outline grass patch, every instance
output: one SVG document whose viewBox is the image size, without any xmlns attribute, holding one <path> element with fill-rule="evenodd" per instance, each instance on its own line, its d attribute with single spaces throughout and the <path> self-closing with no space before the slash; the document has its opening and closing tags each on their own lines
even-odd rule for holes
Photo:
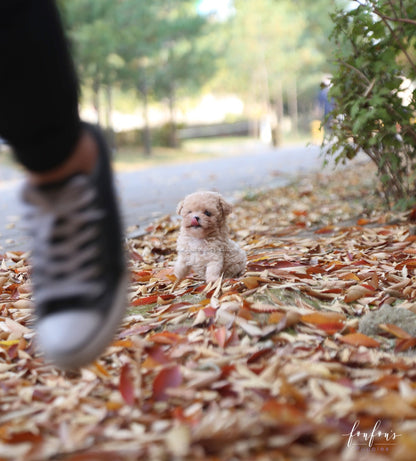
<svg viewBox="0 0 416 461">
<path fill-rule="evenodd" d="M 120 147 L 114 155 L 113 158 L 113 162 L 116 170 L 120 171 L 123 170 L 147 168 L 164 164 L 175 163 L 182 163 L 200 161 L 214 157 L 214 155 L 209 153 L 195 153 L 182 148 L 177 149 L 158 147 L 154 147 L 151 155 L 145 154 L 141 146 L 130 146 L 126 147 Z"/>
</svg>

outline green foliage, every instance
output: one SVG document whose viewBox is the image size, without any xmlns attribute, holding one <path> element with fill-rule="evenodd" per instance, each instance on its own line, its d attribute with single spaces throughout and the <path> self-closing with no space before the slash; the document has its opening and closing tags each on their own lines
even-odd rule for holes
<svg viewBox="0 0 416 461">
<path fill-rule="evenodd" d="M 119 86 L 126 90 L 134 89 L 142 99 L 144 120 L 147 120 L 148 105 L 150 100 L 168 101 L 171 113 L 174 114 L 176 94 L 194 91 L 200 88 L 206 80 L 210 78 L 215 68 L 216 53 L 214 49 L 206 46 L 205 38 L 210 26 L 207 19 L 198 15 L 193 0 L 72 0 L 67 2 L 61 1 L 59 4 L 64 14 L 66 26 L 73 45 L 78 72 L 83 83 L 92 89 L 97 102 L 99 89 L 104 86 L 108 88 Z M 150 139 L 147 139 L 148 148 L 150 152 Z M 171 127 L 176 127 L 172 118 Z"/>
<path fill-rule="evenodd" d="M 339 162 L 354 158 L 360 152 L 364 152 L 376 165 L 386 201 L 389 206 L 405 207 L 410 205 L 415 194 L 416 152 L 415 99 L 416 93 L 411 83 L 416 77 L 415 42 L 416 32 L 416 16 L 416 3 L 412 0 L 397 2 L 386 0 L 354 0 L 354 8 L 347 10 L 340 10 L 332 16 L 335 25 L 332 36 L 337 66 L 333 76 L 330 96 L 334 98 L 336 106 L 331 115 L 331 129 L 329 133 L 330 148 L 326 151 Z M 406 93 L 406 100 L 402 97 Z"/>
<path fill-rule="evenodd" d="M 117 78 L 117 69 L 124 64 L 122 58 L 115 54 L 114 47 L 116 36 L 113 19 L 115 4 L 112 0 L 103 0 L 99 2 L 92 0 L 72 0 L 68 2 L 62 2 L 61 7 L 64 13 L 65 21 L 76 58 L 76 62 L 81 80 L 87 84 L 94 84 L 113 83 Z"/>
<path fill-rule="evenodd" d="M 226 37 L 229 46 L 225 53 L 217 86 L 240 95 L 252 106 L 253 115 L 270 105 L 283 106 L 288 104 L 289 95 L 293 89 L 298 91 L 298 102 L 301 108 L 311 107 L 314 103 L 322 75 L 330 70 L 328 62 L 329 50 L 327 38 L 332 26 L 327 0 L 259 0 L 253 1 L 235 0 L 236 15 L 226 24 L 222 33 Z M 332 5 L 344 3 L 337 0 Z"/>
</svg>

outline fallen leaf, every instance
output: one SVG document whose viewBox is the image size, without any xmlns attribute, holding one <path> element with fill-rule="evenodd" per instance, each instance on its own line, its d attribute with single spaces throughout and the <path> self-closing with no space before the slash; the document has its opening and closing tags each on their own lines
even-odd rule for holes
<svg viewBox="0 0 416 461">
<path fill-rule="evenodd" d="M 315 233 L 316 234 L 324 234 L 331 233 L 335 230 L 335 226 L 331 225 L 328 225 L 316 230 Z"/>
<path fill-rule="evenodd" d="M 364 297 L 369 296 L 374 294 L 374 290 L 367 286 L 367 287 L 359 285 L 355 285 L 347 289 L 347 291 L 344 297 L 344 301 L 348 303 L 352 302 Z"/>
<path fill-rule="evenodd" d="M 406 339 L 398 339 L 396 342 L 395 352 L 403 352 L 415 347 L 416 347 L 416 338 L 410 338 Z"/>
<path fill-rule="evenodd" d="M 166 294 L 154 294 L 156 295 L 152 295 L 134 300 L 131 303 L 132 306 L 137 306 L 148 305 L 152 304 L 157 303 L 159 299 L 165 301 L 174 299 L 175 297 L 174 295 Z"/>
<path fill-rule="evenodd" d="M 155 333 L 153 334 L 148 337 L 148 341 L 155 343 L 161 344 L 174 345 L 179 343 L 183 341 L 183 337 L 178 334 L 168 331 L 163 331 L 165 332 Z"/>
<path fill-rule="evenodd" d="M 216 343 L 222 348 L 224 347 L 226 341 L 227 335 L 227 329 L 223 326 L 224 327 L 217 328 L 212 331 L 213 338 Z"/>
<path fill-rule="evenodd" d="M 343 329 L 345 326 L 346 317 L 342 314 L 338 313 L 328 313 L 318 312 L 316 313 L 308 314 L 301 316 L 300 320 L 305 323 L 313 324 L 317 326 L 320 330 L 324 331 L 329 334 L 334 334 L 339 331 Z"/>
<path fill-rule="evenodd" d="M 361 333 L 352 333 L 341 336 L 338 337 L 339 341 L 343 342 L 343 343 L 355 346 L 363 346 L 372 348 L 375 347 L 380 347 L 381 343 L 372 338 L 368 336 Z"/>
<path fill-rule="evenodd" d="M 134 381 L 131 368 L 131 365 L 127 363 L 122 366 L 120 373 L 119 386 L 119 390 L 126 404 L 132 406 L 135 402 L 135 392 Z"/>
<path fill-rule="evenodd" d="M 182 384 L 182 374 L 179 366 L 175 366 L 173 367 L 168 367 L 161 370 L 156 376 L 153 382 L 153 399 L 156 401 L 165 401 L 169 399 L 167 392 L 168 388 L 176 388 Z"/>
<path fill-rule="evenodd" d="M 392 324 L 381 324 L 380 323 L 379 328 L 387 332 L 400 339 L 411 339 L 412 337 L 409 333 L 404 330 L 396 325 Z"/>
</svg>

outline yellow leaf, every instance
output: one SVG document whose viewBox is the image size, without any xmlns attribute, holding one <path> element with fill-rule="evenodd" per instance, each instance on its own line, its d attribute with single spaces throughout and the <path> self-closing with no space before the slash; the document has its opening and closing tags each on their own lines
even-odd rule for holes
<svg viewBox="0 0 416 461">
<path fill-rule="evenodd" d="M 4 340 L 0 341 L 0 346 L 6 347 L 6 348 L 20 343 L 20 339 L 16 339 L 12 340 Z"/>
</svg>

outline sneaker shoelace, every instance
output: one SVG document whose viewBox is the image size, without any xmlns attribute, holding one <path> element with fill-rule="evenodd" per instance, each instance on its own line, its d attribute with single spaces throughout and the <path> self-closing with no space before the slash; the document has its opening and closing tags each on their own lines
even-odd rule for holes
<svg viewBox="0 0 416 461">
<path fill-rule="evenodd" d="M 104 217 L 104 212 L 98 209 L 95 204 L 95 192 L 86 176 L 79 175 L 73 177 L 65 185 L 49 190 L 28 186 L 24 194 L 25 200 L 31 206 L 28 215 L 28 225 L 33 237 L 34 249 L 32 253 L 34 271 L 33 275 L 36 301 L 40 305 L 66 298 L 83 297 L 91 299 L 99 296 L 105 289 L 98 280 L 101 271 L 98 263 L 99 251 L 99 239 L 100 229 L 97 224 Z"/>
</svg>

